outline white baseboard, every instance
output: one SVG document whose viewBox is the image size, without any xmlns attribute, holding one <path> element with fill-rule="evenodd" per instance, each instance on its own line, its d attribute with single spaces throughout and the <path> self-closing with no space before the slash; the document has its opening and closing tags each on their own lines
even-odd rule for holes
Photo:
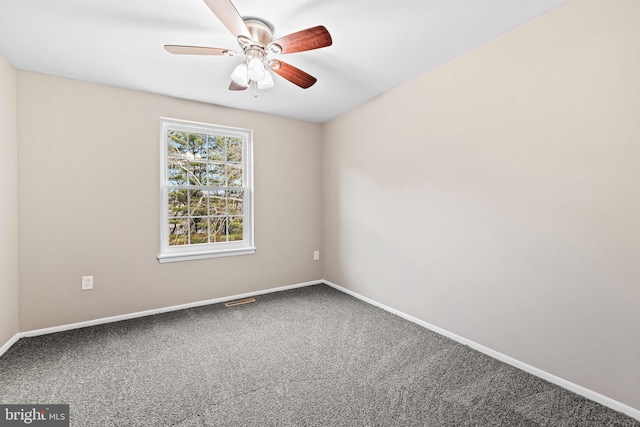
<svg viewBox="0 0 640 427">
<path fill-rule="evenodd" d="M 397 310 L 380 303 L 329 281 L 325 280 L 322 282 L 329 286 L 354 297 L 367 303 L 399 316 L 405 319 L 474 349 L 489 356 L 513 366 L 538 377 L 557 385 L 605 406 L 634 418 L 640 421 L 640 410 L 631 407 L 594 391 L 561 378 L 477 343 Z"/>
<path fill-rule="evenodd" d="M 0 347 L 0 357 L 7 351 L 8 351 L 10 347 L 18 341 L 21 337 L 19 333 L 17 333 L 4 344 Z"/>
<path fill-rule="evenodd" d="M 19 339 L 23 337 L 31 337 L 86 327 L 109 323 L 136 318 L 180 310 L 219 303 L 282 291 L 324 283 L 322 280 L 319 280 L 291 285 L 224 297 L 172 306 L 120 315 L 102 318 L 86 321 L 28 331 L 19 333 L 8 342 L 0 348 L 0 356 Z"/>
</svg>

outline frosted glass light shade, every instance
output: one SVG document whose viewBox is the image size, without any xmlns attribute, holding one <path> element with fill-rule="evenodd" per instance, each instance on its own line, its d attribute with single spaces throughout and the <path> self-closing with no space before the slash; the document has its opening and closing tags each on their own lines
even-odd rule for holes
<svg viewBox="0 0 640 427">
<path fill-rule="evenodd" d="M 247 65 L 243 62 L 237 66 L 231 74 L 231 78 L 233 82 L 243 87 L 247 87 L 249 78 L 248 73 L 248 69 Z"/>
<path fill-rule="evenodd" d="M 248 78 L 253 81 L 257 82 L 262 80 L 265 76 L 265 69 L 263 64 L 261 60 L 257 57 L 253 57 L 249 62 L 248 67 Z"/>
<path fill-rule="evenodd" d="M 258 89 L 268 89 L 274 86 L 274 82 L 270 72 L 266 71 L 263 79 L 258 81 L 257 83 Z"/>
</svg>

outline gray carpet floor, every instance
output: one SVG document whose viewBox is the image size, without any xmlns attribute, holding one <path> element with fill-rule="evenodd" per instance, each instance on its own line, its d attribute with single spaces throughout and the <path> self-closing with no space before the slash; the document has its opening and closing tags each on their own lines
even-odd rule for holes
<svg viewBox="0 0 640 427">
<path fill-rule="evenodd" d="M 70 404 L 71 426 L 350 426 L 640 426 L 640 422 L 489 357 L 410 322 L 321 284 L 257 297 L 256 303 L 228 308 L 218 304 L 20 340 L 0 359 L 0 403 Z"/>
</svg>

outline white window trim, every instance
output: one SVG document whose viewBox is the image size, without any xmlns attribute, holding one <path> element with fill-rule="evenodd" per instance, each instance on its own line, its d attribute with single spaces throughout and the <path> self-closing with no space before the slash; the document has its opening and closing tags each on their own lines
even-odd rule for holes
<svg viewBox="0 0 640 427">
<path fill-rule="evenodd" d="M 161 229 L 160 233 L 161 243 L 161 251 L 157 258 L 162 263 L 254 254 L 256 250 L 253 237 L 254 223 L 253 198 L 253 167 L 252 156 L 253 132 L 248 129 L 235 128 L 183 120 L 160 117 L 160 195 Z M 243 203 L 244 216 L 243 225 L 243 231 L 244 239 L 241 241 L 197 244 L 181 246 L 169 246 L 168 213 L 168 192 L 167 187 L 168 159 L 166 135 L 169 129 L 200 133 L 215 134 L 241 138 L 243 142 L 243 188 L 245 192 L 245 199 Z"/>
</svg>

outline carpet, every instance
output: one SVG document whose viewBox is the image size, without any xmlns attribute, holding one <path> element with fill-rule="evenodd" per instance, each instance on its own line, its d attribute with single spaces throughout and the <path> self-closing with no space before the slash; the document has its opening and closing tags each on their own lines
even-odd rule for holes
<svg viewBox="0 0 640 427">
<path fill-rule="evenodd" d="M 0 403 L 23 403 L 70 404 L 71 426 L 332 426 L 640 426 L 638 421 L 483 354 L 323 284 L 258 296 L 255 303 L 227 308 L 222 303 L 19 340 L 0 360 Z"/>
</svg>

